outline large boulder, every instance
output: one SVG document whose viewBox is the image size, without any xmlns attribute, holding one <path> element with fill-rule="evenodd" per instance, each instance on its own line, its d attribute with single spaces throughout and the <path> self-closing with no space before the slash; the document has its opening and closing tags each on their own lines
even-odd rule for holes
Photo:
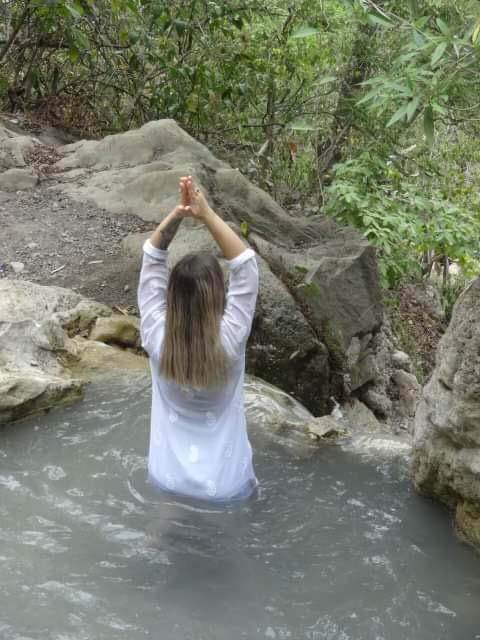
<svg viewBox="0 0 480 640">
<path fill-rule="evenodd" d="M 107 137 L 98 141 L 82 141 L 56 149 L 61 158 L 54 167 L 57 183 L 55 187 L 79 202 L 90 202 L 115 214 L 133 214 L 146 221 L 157 222 L 172 209 L 178 198 L 178 180 L 181 175 L 191 174 L 201 185 L 212 204 L 225 219 L 243 231 L 258 254 L 262 281 L 257 313 L 249 349 L 249 370 L 299 398 L 314 414 L 324 414 L 330 407 L 330 397 L 343 398 L 351 391 L 374 385 L 382 376 L 372 359 L 372 348 L 382 322 L 382 303 L 374 249 L 352 229 L 341 228 L 330 219 L 290 216 L 266 193 L 252 184 L 238 171 L 218 159 L 204 146 L 192 138 L 170 119 L 148 123 L 139 129 Z M 174 260 L 189 251 L 213 248 L 210 239 L 197 226 L 186 224 L 171 247 Z M 134 237 L 125 240 L 125 251 L 140 251 L 141 239 Z M 347 356 L 353 341 L 355 358 Z"/>
<path fill-rule="evenodd" d="M 4 279 L 0 281 L 0 424 L 59 404 L 72 402 L 81 396 L 82 381 L 71 373 L 71 368 L 77 365 L 80 359 L 79 344 L 72 337 L 90 326 L 98 316 L 111 314 L 111 310 L 96 302 L 84 299 L 78 293 L 58 287 L 47 287 L 24 281 Z"/>
<path fill-rule="evenodd" d="M 40 141 L 37 138 L 26 135 L 20 135 L 10 130 L 0 123 L 0 170 L 7 170 L 18 167 L 23 167 L 27 166 L 26 157 L 33 152 L 36 147 L 40 145 Z"/>
<path fill-rule="evenodd" d="M 439 345 L 434 373 L 423 391 L 423 397 L 416 412 L 414 435 L 413 464 L 413 477 L 416 488 L 423 494 L 436 497 L 456 511 L 456 523 L 461 534 L 468 540 L 480 545 L 480 322 L 480 277 L 465 291 L 456 303 L 450 325 Z"/>
<path fill-rule="evenodd" d="M 31 167 L 27 166 L 27 158 L 42 144 L 37 138 L 30 136 L 17 134 L 0 124 L 0 190 L 7 191 L 15 191 L 28 190 L 34 187 L 39 182 L 39 177 L 36 171 Z"/>
</svg>

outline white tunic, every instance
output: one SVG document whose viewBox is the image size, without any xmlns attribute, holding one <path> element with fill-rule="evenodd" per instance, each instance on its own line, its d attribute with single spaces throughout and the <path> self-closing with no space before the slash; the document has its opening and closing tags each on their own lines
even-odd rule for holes
<svg viewBox="0 0 480 640">
<path fill-rule="evenodd" d="M 142 344 L 149 356 L 152 380 L 152 404 L 148 469 L 150 478 L 163 489 L 177 494 L 210 500 L 224 500 L 249 496 L 257 485 L 252 463 L 252 450 L 248 439 L 244 407 L 243 388 L 245 368 L 245 349 L 254 314 L 258 287 L 258 270 L 254 252 L 250 248 L 228 263 L 230 277 L 225 310 L 221 325 L 221 339 L 230 362 L 228 377 L 225 384 L 212 390 L 183 387 L 165 380 L 159 373 L 159 358 L 164 335 L 166 315 L 166 297 L 168 282 L 167 252 L 156 248 L 147 240 L 145 244 L 138 294 L 141 323 Z"/>
</svg>

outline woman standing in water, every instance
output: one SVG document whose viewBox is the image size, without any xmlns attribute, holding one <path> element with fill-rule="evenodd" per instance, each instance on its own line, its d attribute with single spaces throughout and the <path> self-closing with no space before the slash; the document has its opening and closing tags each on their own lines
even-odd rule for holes
<svg viewBox="0 0 480 640">
<path fill-rule="evenodd" d="M 143 248 L 144 253 L 138 293 L 142 343 L 149 356 L 152 380 L 152 406 L 148 469 L 151 480 L 164 490 L 180 495 L 209 500 L 225 500 L 249 496 L 257 485 L 252 463 L 252 452 L 247 433 L 243 395 L 246 343 L 251 329 L 258 289 L 258 272 L 255 254 L 209 206 L 205 198 L 189 177 L 180 180 L 181 203 L 159 225 Z M 167 249 L 185 216 L 194 217 L 205 225 L 217 243 L 227 261 L 231 276 L 227 292 L 221 267 L 217 259 L 210 254 L 190 254 L 181 259 L 169 274 L 167 264 Z"/>
</svg>

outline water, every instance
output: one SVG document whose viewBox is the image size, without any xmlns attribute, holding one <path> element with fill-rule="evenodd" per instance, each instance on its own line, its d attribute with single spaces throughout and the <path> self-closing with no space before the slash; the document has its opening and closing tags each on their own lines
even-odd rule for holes
<svg viewBox="0 0 480 640">
<path fill-rule="evenodd" d="M 262 638 L 322 640 L 467 640 L 480 638 L 480 558 L 455 539 L 448 515 L 440 506 L 414 495 L 406 476 L 406 462 L 390 457 L 367 462 L 356 452 L 329 446 L 307 456 L 274 443 L 260 426 L 251 428 L 261 489 L 257 497 L 247 502 L 223 506 L 184 502 L 160 496 L 145 480 L 149 400 L 149 379 L 138 378 L 127 385 L 91 388 L 82 404 L 9 426 L 0 435 L 0 639 L 5 640 L 107 640 L 155 638 L 161 640 L 228 640 Z"/>
</svg>

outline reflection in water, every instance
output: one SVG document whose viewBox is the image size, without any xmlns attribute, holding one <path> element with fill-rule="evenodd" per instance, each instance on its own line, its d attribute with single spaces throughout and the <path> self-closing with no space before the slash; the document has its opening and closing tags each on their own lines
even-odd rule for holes
<svg viewBox="0 0 480 640">
<path fill-rule="evenodd" d="M 324 640 L 470 640 L 480 637 L 480 577 L 478 557 L 455 540 L 446 514 L 439 506 L 416 496 L 408 484 L 405 462 L 386 457 L 367 464 L 356 451 L 327 447 L 314 454 L 279 446 L 267 433 L 251 393 L 248 398 L 257 473 L 262 485 L 256 498 L 225 504 L 207 504 L 163 495 L 145 481 L 150 382 L 142 377 L 121 387 L 91 388 L 82 404 L 6 427 L 0 438 L 0 558 L 3 569 L 0 590 L 0 638 L 7 640 L 133 640 L 150 637 L 163 640 L 261 638 Z M 289 421 L 305 416 L 299 406 L 289 408 Z M 270 399 L 270 414 L 275 413 L 276 399 Z"/>
</svg>

